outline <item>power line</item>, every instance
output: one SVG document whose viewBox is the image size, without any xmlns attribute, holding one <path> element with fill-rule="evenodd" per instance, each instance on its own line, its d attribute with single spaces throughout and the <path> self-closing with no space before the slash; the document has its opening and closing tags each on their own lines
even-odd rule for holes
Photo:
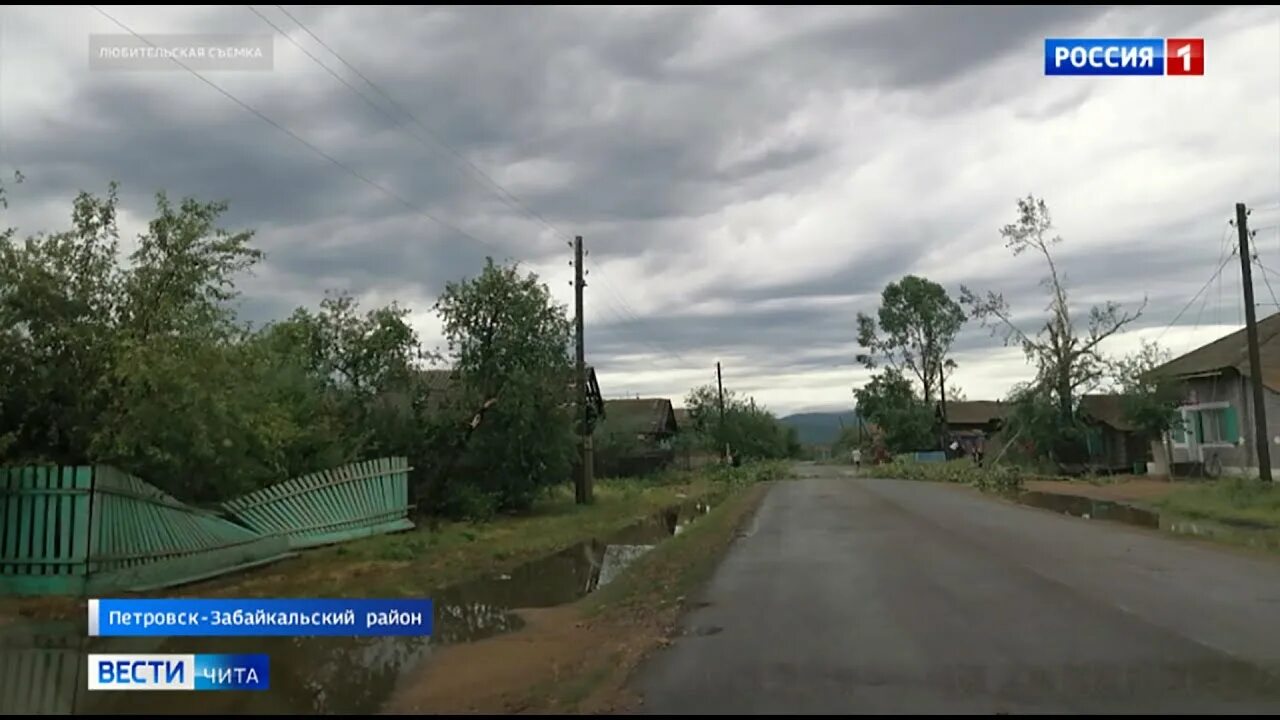
<svg viewBox="0 0 1280 720">
<path fill-rule="evenodd" d="M 1221 261 L 1216 269 L 1209 279 L 1177 314 L 1157 337 L 1157 343 L 1167 332 L 1182 316 L 1191 306 L 1208 288 L 1215 280 L 1235 254 L 1233 250 L 1226 258 Z"/>
<path fill-rule="evenodd" d="M 168 57 L 175 63 L 218 92 L 238 105 L 287 135 L 324 159 L 363 182 L 385 194 L 404 206 L 443 227 L 496 252 L 501 253 L 501 249 L 475 237 L 458 227 L 440 218 L 388 188 L 347 165 L 234 95 L 188 66 L 171 53 Z M 125 31 L 154 48 L 156 45 L 98 6 L 89 6 Z"/>
<path fill-rule="evenodd" d="M 626 322 L 632 322 L 644 325 L 645 321 L 629 308 L 619 292 L 599 265 L 594 266 L 597 276 L 603 280 L 607 288 L 616 295 L 624 312 L 630 316 L 630 320 L 619 317 Z M 671 355 L 681 362 L 687 365 L 693 364 L 673 349 L 665 349 L 654 347 L 661 353 L 665 353 Z"/>
<path fill-rule="evenodd" d="M 1253 263 L 1263 271 L 1262 275 L 1267 288 L 1275 306 L 1280 307 L 1280 300 L 1277 300 L 1277 297 L 1269 281 L 1269 275 L 1275 272 L 1263 264 L 1255 254 Z"/>
<path fill-rule="evenodd" d="M 496 190 L 500 199 L 540 222 L 567 241 L 572 243 L 572 237 L 557 228 L 482 170 L 464 155 L 441 137 L 431 128 L 422 122 L 371 79 L 320 38 L 308 27 L 281 5 L 274 5 L 277 9 L 295 23 L 303 31 L 353 73 L 367 84 L 394 108 L 403 114 L 455 158 L 469 168 L 476 176 L 486 182 Z M 344 81 L 344 85 L 351 86 Z"/>
<path fill-rule="evenodd" d="M 384 89 L 362 72 L 281 5 L 275 5 L 277 9 L 354 74 L 362 80 L 392 106 L 419 127 L 439 145 L 474 173 L 473 179 L 480 178 L 495 190 L 498 198 L 512 208 L 523 212 L 572 244 L 572 239 L 569 234 L 561 230 L 486 173 L 393 98 Z M 280 33 L 345 86 L 402 129 L 398 122 L 383 109 L 291 38 L 281 29 L 251 6 L 251 10 Z M 644 323 L 630 307 L 625 298 L 597 265 L 597 275 L 602 278 L 616 298 L 618 308 L 634 322 Z M 688 360 L 676 352 L 656 347 L 645 338 L 641 339 L 659 351 L 673 356 L 682 363 L 689 364 Z M 419 136 L 407 133 L 425 147 L 425 143 Z M 623 315 L 615 313 L 624 322 L 629 321 Z"/>
</svg>

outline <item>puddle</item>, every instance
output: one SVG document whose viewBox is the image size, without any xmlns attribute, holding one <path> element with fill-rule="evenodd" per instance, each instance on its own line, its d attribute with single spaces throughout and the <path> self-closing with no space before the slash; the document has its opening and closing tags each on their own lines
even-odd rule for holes
<svg viewBox="0 0 1280 720">
<path fill-rule="evenodd" d="M 1280 550 L 1280 529 L 1265 524 L 1246 521 L 1213 521 L 1166 514 L 1118 503 L 1069 495 L 1034 491 L 1025 491 L 1009 498 L 1022 504 L 1052 510 L 1077 517 L 1114 521 L 1161 530 L 1170 533 L 1210 538 L 1261 549 Z"/>
<path fill-rule="evenodd" d="M 710 506 L 702 503 L 692 503 L 669 509 L 603 539 L 583 542 L 548 557 L 525 564 L 507 574 L 482 578 L 446 588 L 432 596 L 437 608 L 435 631 L 437 642 L 453 643 L 478 640 L 521 627 L 521 620 L 511 610 L 522 608 L 548 608 L 572 602 L 607 584 L 632 562 L 660 542 L 681 532 L 690 522 L 709 511 Z"/>
<path fill-rule="evenodd" d="M 1070 495 L 1032 491 L 1024 491 L 1011 497 L 1015 501 L 1025 505 L 1051 510 L 1081 518 L 1114 521 L 1151 528 L 1161 528 L 1159 513 L 1119 503 Z"/>
<path fill-rule="evenodd" d="M 455 585 L 432 595 L 435 606 L 434 635 L 430 638 L 87 638 L 83 623 L 23 623 L 0 627 L 0 714 L 366 714 L 378 712 L 403 675 L 431 657 L 431 646 L 471 641 L 518 629 L 522 624 L 514 609 L 552 607 L 576 600 L 611 582 L 628 565 L 711 509 L 707 504 L 690 503 L 663 512 L 608 537 L 582 543 L 504 574 Z M 270 655 L 270 690 L 263 692 L 86 692 L 86 674 L 88 653 L 265 653 Z"/>
</svg>

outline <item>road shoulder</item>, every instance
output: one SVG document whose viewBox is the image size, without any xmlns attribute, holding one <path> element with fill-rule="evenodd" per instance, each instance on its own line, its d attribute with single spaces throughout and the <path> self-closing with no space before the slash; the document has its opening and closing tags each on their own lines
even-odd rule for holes
<svg viewBox="0 0 1280 720">
<path fill-rule="evenodd" d="M 522 612 L 527 624 L 523 630 L 474 643 L 444 647 L 403 682 L 385 710 L 391 713 L 420 713 L 611 712 L 632 710 L 639 699 L 626 689 L 632 672 L 650 652 L 669 643 L 697 588 L 711 576 L 721 557 L 753 515 L 773 483 L 759 483 L 739 491 L 690 528 L 641 558 L 617 581 L 581 601 L 564 607 Z"/>
</svg>

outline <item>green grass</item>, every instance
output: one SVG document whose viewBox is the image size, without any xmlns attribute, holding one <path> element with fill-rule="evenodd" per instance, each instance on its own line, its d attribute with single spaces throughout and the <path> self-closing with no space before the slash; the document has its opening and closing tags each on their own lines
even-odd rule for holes
<svg viewBox="0 0 1280 720">
<path fill-rule="evenodd" d="M 1254 479 L 1230 478 L 1173 492 L 1155 503 L 1158 508 L 1164 511 L 1189 518 L 1280 529 L 1280 489 L 1273 485 L 1266 485 Z"/>
<path fill-rule="evenodd" d="M 725 503 L 678 535 L 640 558 L 616 580 L 587 597 L 583 602 L 588 616 L 602 613 L 647 613 L 655 609 L 677 606 L 711 574 L 741 525 L 750 518 L 768 486 L 762 483 L 733 494 Z"/>
<path fill-rule="evenodd" d="M 466 579 L 507 570 L 591 538 L 609 534 L 674 505 L 702 500 L 715 504 L 742 485 L 780 477 L 784 464 L 764 463 L 735 468 L 708 467 L 694 471 L 674 471 L 643 479 L 597 479 L 593 505 L 576 505 L 571 488 L 560 487 L 535 504 L 530 512 L 517 516 L 501 516 L 485 522 L 445 522 L 430 530 L 423 521 L 414 531 L 375 537 L 307 552 L 298 558 L 271 565 L 258 571 L 183 589 L 184 594 L 201 595 L 267 597 L 306 594 L 313 597 L 420 596 Z"/>
</svg>

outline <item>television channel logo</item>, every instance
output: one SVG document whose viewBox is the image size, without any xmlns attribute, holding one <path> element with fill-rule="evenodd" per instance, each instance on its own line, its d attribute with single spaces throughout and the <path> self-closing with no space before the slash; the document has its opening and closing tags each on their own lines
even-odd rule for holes
<svg viewBox="0 0 1280 720">
<path fill-rule="evenodd" d="M 1204 76 L 1204 38 L 1046 38 L 1044 56 L 1045 75 L 1096 76 Z"/>
<path fill-rule="evenodd" d="M 88 690 L 267 690 L 269 685 L 269 661 L 267 655 L 242 654 L 89 654 L 88 659 Z"/>
</svg>

